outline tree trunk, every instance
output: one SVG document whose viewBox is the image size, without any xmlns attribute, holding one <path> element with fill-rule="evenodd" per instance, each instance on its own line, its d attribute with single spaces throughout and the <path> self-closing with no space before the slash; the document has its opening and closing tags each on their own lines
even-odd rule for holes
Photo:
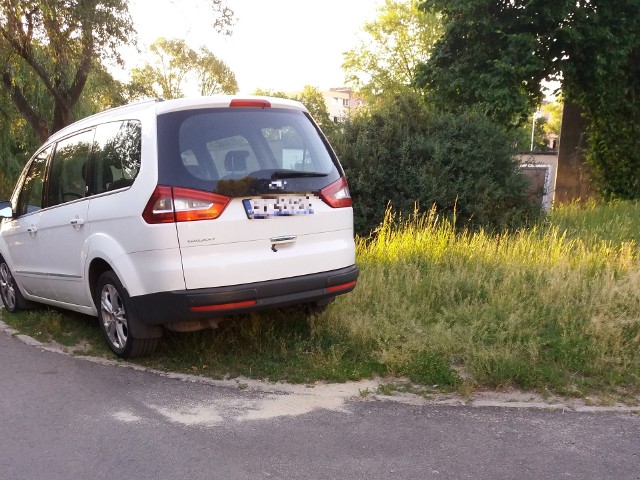
<svg viewBox="0 0 640 480">
<path fill-rule="evenodd" d="M 584 149 L 586 142 L 587 121 L 582 117 L 580 107 L 572 102 L 565 100 L 560 136 L 558 162 L 554 201 L 558 203 L 567 203 L 577 200 L 582 202 L 596 193 L 590 182 L 591 177 L 590 169 L 585 160 Z"/>
<path fill-rule="evenodd" d="M 51 131 L 52 134 L 72 123 L 73 121 L 72 107 L 68 103 L 64 103 L 56 101 L 56 104 L 54 110 L 54 116 Z"/>
</svg>

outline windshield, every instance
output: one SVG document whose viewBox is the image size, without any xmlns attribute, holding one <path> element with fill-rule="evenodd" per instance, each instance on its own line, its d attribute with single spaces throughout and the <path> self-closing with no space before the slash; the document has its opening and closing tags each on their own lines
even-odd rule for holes
<svg viewBox="0 0 640 480">
<path fill-rule="evenodd" d="M 175 112 L 162 115 L 158 117 L 159 169 L 159 183 L 211 191 L 231 196 L 239 196 L 272 192 L 276 188 L 280 191 L 293 192 L 318 190 L 338 179 L 342 173 L 337 161 L 309 117 L 302 112 L 288 109 L 219 108 L 213 109 Z"/>
</svg>

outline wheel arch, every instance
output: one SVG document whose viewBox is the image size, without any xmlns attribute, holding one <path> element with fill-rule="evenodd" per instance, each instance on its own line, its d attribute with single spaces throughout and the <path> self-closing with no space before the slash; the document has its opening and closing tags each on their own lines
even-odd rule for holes
<svg viewBox="0 0 640 480">
<path fill-rule="evenodd" d="M 109 263 L 105 260 L 101 258 L 97 257 L 90 262 L 88 274 L 89 286 L 91 294 L 91 297 L 94 301 L 96 308 L 99 308 L 99 303 L 97 290 L 97 286 L 98 280 L 103 273 L 107 271 L 113 271 L 113 269 Z"/>
<path fill-rule="evenodd" d="M 100 293 L 97 288 L 99 280 L 105 272 L 113 272 L 119 281 L 127 296 L 129 295 L 127 288 L 119 274 L 107 261 L 99 257 L 95 257 L 90 263 L 88 275 L 91 292 L 95 304 L 96 310 L 100 310 Z M 147 325 L 144 321 L 144 317 L 143 312 L 133 310 L 128 327 L 135 338 L 144 339 L 160 338 L 163 334 L 163 330 L 162 326 L 156 325 Z M 131 309 L 135 309 L 133 303 L 129 302 Z"/>
</svg>

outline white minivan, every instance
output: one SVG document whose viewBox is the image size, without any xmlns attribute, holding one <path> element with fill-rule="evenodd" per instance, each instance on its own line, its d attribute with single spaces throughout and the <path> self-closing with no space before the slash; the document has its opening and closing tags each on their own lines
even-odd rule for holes
<svg viewBox="0 0 640 480">
<path fill-rule="evenodd" d="M 53 305 L 98 317 L 102 332 L 113 353 L 124 358 L 151 354 L 165 328 L 182 332 L 216 326 L 222 316 L 254 310 L 295 305 L 321 307 L 355 288 L 358 274 L 355 258 L 352 204 L 345 175 L 331 147 L 302 104 L 278 98 L 217 96 L 138 103 L 109 110 L 76 122 L 53 135 L 26 164 L 10 201 L 0 203 L 0 292 L 5 308 L 12 312 L 28 307 L 31 302 Z"/>
</svg>

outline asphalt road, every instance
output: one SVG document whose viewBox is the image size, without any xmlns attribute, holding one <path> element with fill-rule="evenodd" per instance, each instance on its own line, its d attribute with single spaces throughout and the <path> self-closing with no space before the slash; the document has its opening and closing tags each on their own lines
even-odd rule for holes
<svg viewBox="0 0 640 480">
<path fill-rule="evenodd" d="M 413 405 L 357 395 L 346 386 L 288 388 L 260 384 L 208 383 L 173 378 L 111 364 L 106 365 L 43 350 L 0 332 L 0 480 L 31 479 L 63 480 L 84 479 L 469 479 L 640 479 L 640 414 L 628 413 L 585 413 L 557 410 L 428 405 L 417 401 Z"/>
</svg>

